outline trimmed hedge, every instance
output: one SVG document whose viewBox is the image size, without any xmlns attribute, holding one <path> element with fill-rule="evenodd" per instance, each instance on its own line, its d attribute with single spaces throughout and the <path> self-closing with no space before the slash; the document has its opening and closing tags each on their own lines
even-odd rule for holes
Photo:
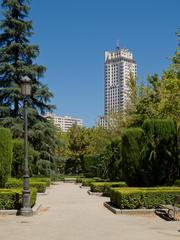
<svg viewBox="0 0 180 240">
<path fill-rule="evenodd" d="M 10 129 L 2 128 L 0 128 L 0 187 L 4 188 L 5 185 L 11 172 L 12 156 L 12 138 L 11 134 Z"/>
<path fill-rule="evenodd" d="M 46 190 L 47 185 L 48 187 L 49 182 L 38 181 L 35 179 L 30 179 L 30 187 L 34 187 L 37 188 L 37 192 L 42 193 L 44 193 Z M 5 186 L 7 188 L 22 188 L 23 184 L 23 183 L 22 179 L 19 179 L 12 178 L 8 179 L 8 180 Z"/>
<path fill-rule="evenodd" d="M 30 187 L 35 187 L 36 188 L 38 193 L 44 193 L 46 190 L 46 186 L 47 186 L 46 182 L 36 182 L 30 181 Z"/>
<path fill-rule="evenodd" d="M 127 184 L 124 182 L 91 182 L 91 186 L 90 184 L 91 190 L 93 192 L 101 192 L 104 194 L 102 195 L 109 196 L 110 194 L 110 189 L 114 187 L 127 187 Z"/>
<path fill-rule="evenodd" d="M 0 189 L 0 210 L 6 210 L 15 209 L 19 210 L 22 206 L 22 198 L 23 196 L 22 189 L 18 188 L 16 189 Z M 30 203 L 31 207 L 34 206 L 35 202 L 36 202 L 37 190 L 36 188 L 31 188 L 30 191 Z"/>
<path fill-rule="evenodd" d="M 45 182 L 47 187 L 49 187 L 51 184 L 51 179 L 50 178 L 46 178 L 42 177 L 43 178 L 39 177 L 32 177 L 34 178 L 30 178 L 30 183 L 33 182 Z"/>
<path fill-rule="evenodd" d="M 180 187 L 180 179 L 177 179 L 174 184 L 175 186 Z"/>
<path fill-rule="evenodd" d="M 99 182 L 103 180 L 99 178 L 83 178 L 81 182 L 82 184 L 82 186 L 90 186 L 92 182 Z"/>
<path fill-rule="evenodd" d="M 153 188 L 112 188 L 110 191 L 110 198 L 112 203 L 116 206 L 121 209 L 132 209 L 145 208 L 149 209 L 154 208 L 158 208 L 163 204 L 172 204 L 175 196 L 180 194 L 180 188 L 176 187 L 157 187 Z"/>
</svg>

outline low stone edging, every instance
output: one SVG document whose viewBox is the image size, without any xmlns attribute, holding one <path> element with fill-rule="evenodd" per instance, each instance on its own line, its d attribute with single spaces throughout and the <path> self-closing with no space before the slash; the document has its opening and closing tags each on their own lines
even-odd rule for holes
<svg viewBox="0 0 180 240">
<path fill-rule="evenodd" d="M 141 213 L 145 214 L 154 213 L 157 211 L 161 211 L 166 209 L 120 209 L 114 206 L 113 206 L 111 202 L 104 202 L 104 206 L 108 209 L 115 214 L 134 214 Z"/>
<path fill-rule="evenodd" d="M 13 209 L 11 210 L 0 210 L 0 215 L 18 215 L 18 210 Z M 32 211 L 33 209 L 33 215 L 37 213 L 41 206 L 42 205 L 37 203 L 33 206 Z"/>
<path fill-rule="evenodd" d="M 88 186 L 84 186 L 80 185 L 79 187 L 85 189 L 90 189 L 90 187 Z"/>
<path fill-rule="evenodd" d="M 63 182 L 66 183 L 76 183 L 76 178 L 64 178 Z"/>
<path fill-rule="evenodd" d="M 93 192 L 89 190 L 86 192 L 90 195 L 99 196 L 103 196 L 103 193 L 101 192 Z"/>
</svg>

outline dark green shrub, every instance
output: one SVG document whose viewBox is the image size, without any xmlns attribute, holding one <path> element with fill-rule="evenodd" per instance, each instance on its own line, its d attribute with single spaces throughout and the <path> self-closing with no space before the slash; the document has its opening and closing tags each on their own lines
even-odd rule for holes
<svg viewBox="0 0 180 240">
<path fill-rule="evenodd" d="M 122 168 L 125 182 L 126 182 L 128 186 L 139 186 L 142 184 L 142 180 L 140 176 L 141 166 L 140 168 L 141 154 L 142 148 L 144 143 L 143 140 L 143 136 L 144 134 L 142 129 L 138 128 L 131 128 L 126 130 L 123 134 L 122 139 Z"/>
<path fill-rule="evenodd" d="M 23 194 L 22 193 L 22 189 L 18 188 L 16 189 L 0 189 L 0 210 L 4 210 L 4 209 L 8 210 L 11 209 L 15 209 L 19 210 L 22 206 L 22 198 Z M 36 200 L 37 193 L 37 189 L 35 188 L 31 188 L 30 191 L 30 203 L 31 207 L 35 204 Z"/>
<path fill-rule="evenodd" d="M 157 187 L 153 188 L 111 188 L 110 193 L 110 198 L 112 203 L 116 206 L 121 209 L 128 209 L 147 208 L 158 208 L 163 204 L 172 204 L 175 196 L 180 194 L 180 188 L 176 187 L 162 187 L 156 188 Z"/>
<path fill-rule="evenodd" d="M 38 174 L 44 176 L 48 176 L 48 178 L 51 174 L 51 162 L 47 160 L 41 160 L 43 159 L 39 160 L 38 159 L 36 166 L 37 166 L 37 170 Z"/>
<path fill-rule="evenodd" d="M 177 137 L 177 133 L 176 126 L 173 121 L 169 119 L 165 120 L 161 120 L 157 119 L 158 120 L 144 120 L 143 128 L 146 138 L 142 153 L 141 154 L 142 163 L 141 164 L 141 168 L 144 170 L 141 172 L 144 186 L 158 186 L 167 185 L 169 186 L 174 184 L 178 171 L 178 160 Z"/>
<path fill-rule="evenodd" d="M 24 143 L 23 139 L 14 139 L 13 142 L 13 151 L 12 168 L 12 173 L 11 173 L 13 177 L 20 178 L 23 176 L 24 172 Z"/>
<path fill-rule="evenodd" d="M 175 123 L 171 120 L 145 120 L 143 125 L 143 129 L 127 129 L 124 133 L 122 137 L 122 167 L 124 175 L 125 180 L 129 186 L 161 186 L 166 185 L 168 186 L 173 185 L 178 173 L 178 160 L 177 137 L 177 133 Z"/>
<path fill-rule="evenodd" d="M 9 176 L 11 172 L 12 156 L 12 138 L 11 133 L 9 129 L 1 128 L 0 129 L 0 187 L 4 187 L 6 182 L 7 181 Z"/>
<path fill-rule="evenodd" d="M 177 179 L 174 184 L 174 186 L 180 187 L 180 179 Z"/>
<path fill-rule="evenodd" d="M 13 139 L 13 151 L 12 168 L 11 175 L 14 177 L 18 178 L 22 178 L 24 174 L 24 140 L 22 139 Z M 34 165 L 34 160 L 37 156 L 36 157 L 37 153 L 30 144 L 29 145 L 28 148 L 28 156 L 29 172 L 31 176 L 32 174 L 32 173 L 35 163 Z"/>
<path fill-rule="evenodd" d="M 83 158 L 83 163 L 84 173 L 85 177 L 89 178 L 96 177 L 98 174 L 98 156 L 94 155 L 85 155 Z"/>
<path fill-rule="evenodd" d="M 122 175 L 122 159 L 121 146 L 121 142 L 118 140 L 113 140 L 106 148 L 104 152 L 101 157 L 101 158 L 103 161 L 103 166 L 106 177 L 108 179 L 111 181 L 118 181 L 122 180 L 123 176 Z"/>
</svg>

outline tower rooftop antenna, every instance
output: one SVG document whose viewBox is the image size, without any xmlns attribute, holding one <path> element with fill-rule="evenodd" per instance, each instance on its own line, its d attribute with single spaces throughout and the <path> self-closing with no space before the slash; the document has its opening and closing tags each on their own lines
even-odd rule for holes
<svg viewBox="0 0 180 240">
<path fill-rule="evenodd" d="M 120 50 L 120 44 L 118 39 L 116 42 L 116 50 Z"/>
</svg>

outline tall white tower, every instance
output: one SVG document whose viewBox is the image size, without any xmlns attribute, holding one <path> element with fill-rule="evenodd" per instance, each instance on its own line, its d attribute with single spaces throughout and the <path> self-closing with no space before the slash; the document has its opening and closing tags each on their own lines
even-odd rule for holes
<svg viewBox="0 0 180 240">
<path fill-rule="evenodd" d="M 133 58 L 133 54 L 127 49 L 121 49 L 117 46 L 116 50 L 111 52 L 107 51 L 105 53 L 105 82 L 104 80 L 105 88 L 105 107 L 104 111 L 105 116 L 108 114 L 125 110 L 129 100 L 129 86 L 130 76 L 136 77 L 136 63 L 134 59 Z"/>
</svg>

